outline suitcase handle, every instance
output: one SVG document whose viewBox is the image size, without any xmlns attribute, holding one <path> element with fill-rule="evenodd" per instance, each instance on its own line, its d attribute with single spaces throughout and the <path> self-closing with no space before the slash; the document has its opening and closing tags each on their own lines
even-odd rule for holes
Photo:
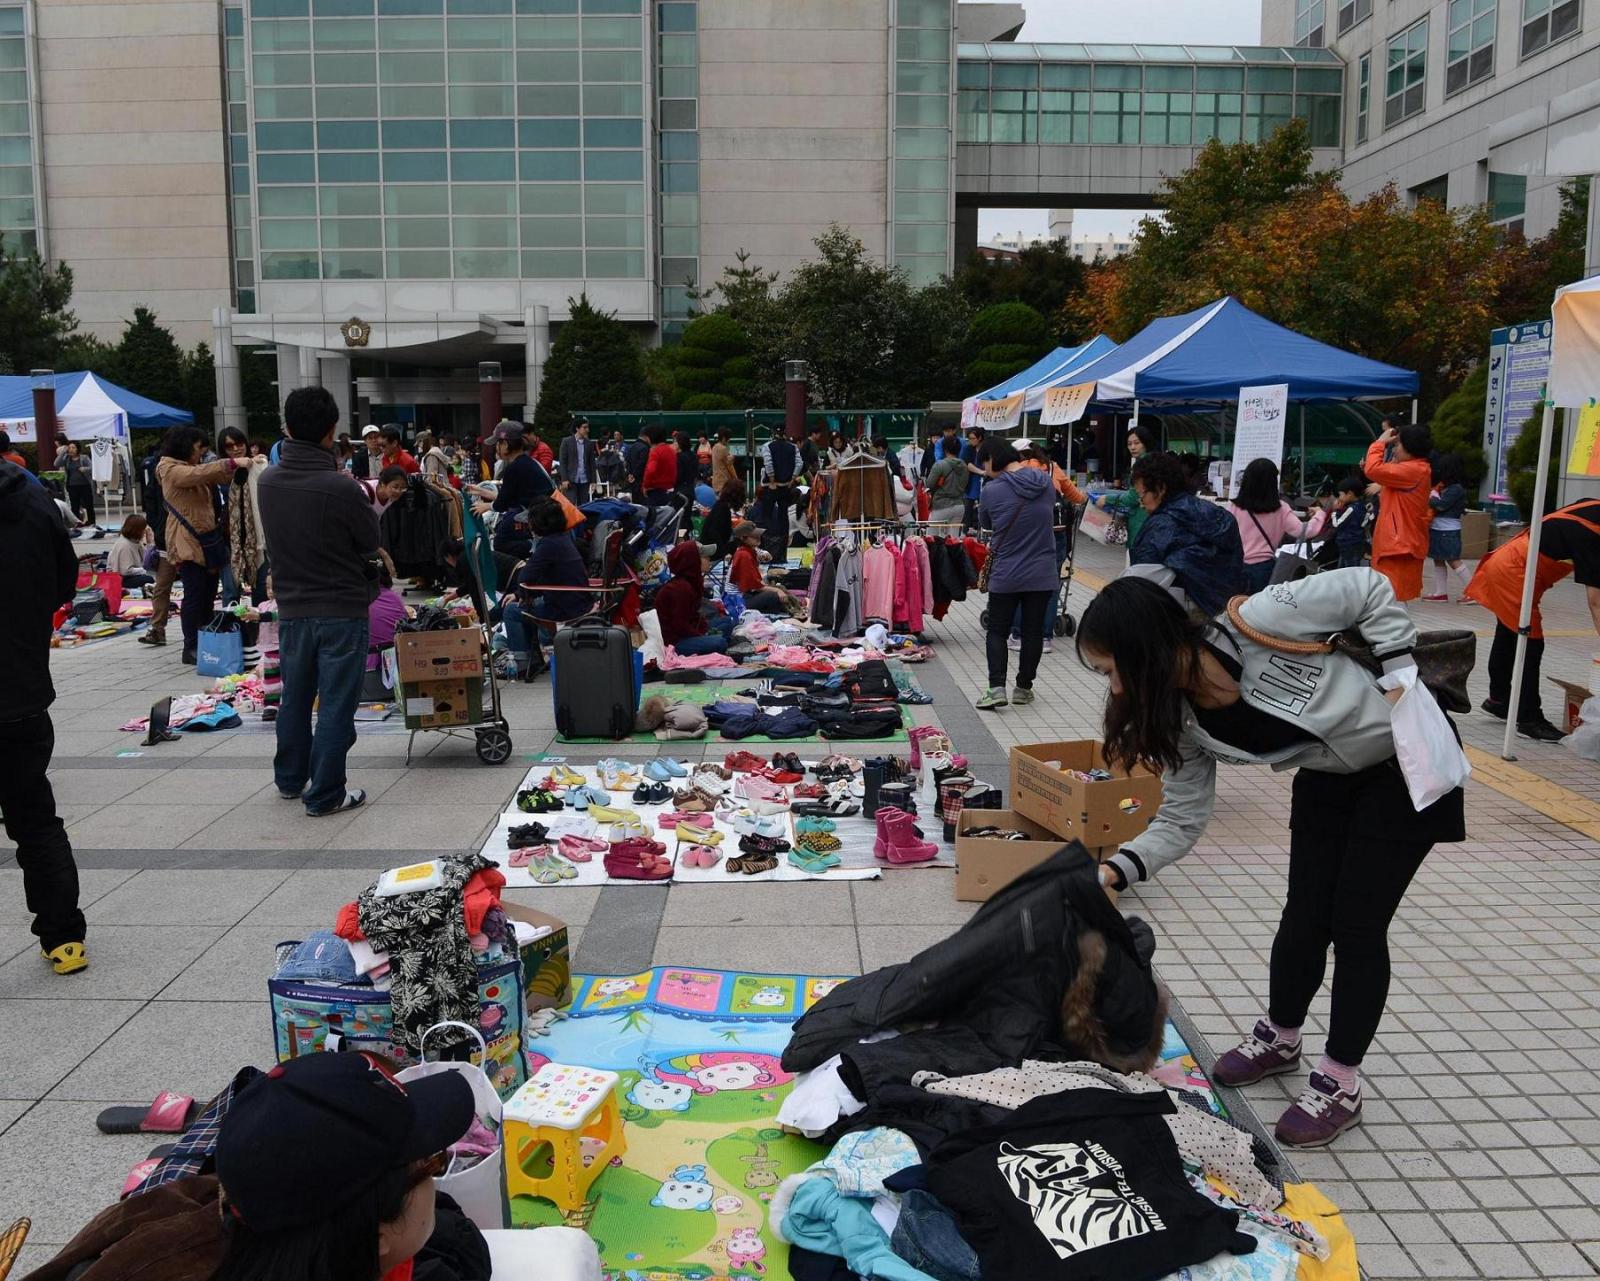
<svg viewBox="0 0 1600 1281">
<path fill-rule="evenodd" d="M 586 649 L 599 650 L 607 648 L 609 638 L 598 631 L 592 630 L 586 633 L 574 627 L 571 631 L 570 648 L 575 649 Z"/>
</svg>

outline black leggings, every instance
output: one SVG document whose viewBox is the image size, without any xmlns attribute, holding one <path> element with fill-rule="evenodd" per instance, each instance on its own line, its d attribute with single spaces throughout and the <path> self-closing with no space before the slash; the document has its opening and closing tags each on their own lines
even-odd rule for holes
<svg viewBox="0 0 1600 1281">
<path fill-rule="evenodd" d="M 178 565 L 178 576 L 185 591 L 179 608 L 184 650 L 192 650 L 197 646 L 198 633 L 213 617 L 219 581 L 219 573 L 196 563 L 183 562 Z"/>
<path fill-rule="evenodd" d="M 1391 978 L 1387 930 L 1412 880 L 1434 842 L 1411 807 L 1398 769 L 1388 764 L 1347 777 L 1302 770 L 1296 775 L 1292 808 L 1288 896 L 1271 953 L 1269 1016 L 1279 1027 L 1300 1027 L 1325 975 L 1330 944 L 1335 955 L 1326 1053 L 1340 1064 L 1359 1066 L 1381 1022 Z M 1400 831 L 1394 840 L 1377 834 L 1389 813 Z M 1397 792 L 1409 815 L 1386 804 Z M 1378 773 L 1389 770 L 1393 782 Z"/>
<path fill-rule="evenodd" d="M 990 592 L 988 599 L 988 621 L 986 637 L 986 652 L 989 688 L 1003 688 L 1006 683 L 1008 656 L 1006 643 L 1019 607 L 1021 644 L 1018 663 L 1017 687 L 1031 690 L 1042 653 L 1044 617 L 1054 592 L 1044 590 L 1023 592 Z"/>
<path fill-rule="evenodd" d="M 1505 707 L 1509 702 L 1518 634 L 1503 623 L 1497 622 L 1488 662 L 1490 700 Z M 1540 720 L 1542 713 L 1540 678 L 1545 641 L 1541 638 L 1529 637 L 1521 683 L 1521 696 L 1518 707 L 1518 719 L 1523 722 Z"/>
</svg>

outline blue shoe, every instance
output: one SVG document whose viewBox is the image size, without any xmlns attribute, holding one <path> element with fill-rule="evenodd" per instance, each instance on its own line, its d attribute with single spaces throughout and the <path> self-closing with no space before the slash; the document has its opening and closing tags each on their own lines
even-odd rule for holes
<svg viewBox="0 0 1600 1281">
<path fill-rule="evenodd" d="M 606 806 L 610 805 L 611 801 L 610 793 L 595 785 L 585 784 L 580 790 L 584 792 L 589 804 L 593 805 Z"/>
<path fill-rule="evenodd" d="M 658 762 L 667 772 L 670 777 L 677 778 L 683 778 L 688 776 L 688 769 L 674 758 L 668 757 L 666 758 L 657 758 Z"/>
<path fill-rule="evenodd" d="M 587 787 L 573 787 L 567 789 L 564 795 L 567 806 L 578 811 L 587 810 L 589 802 Z"/>
<path fill-rule="evenodd" d="M 644 774 L 647 780 L 659 783 L 666 783 L 676 777 L 658 758 L 646 764 L 644 768 Z"/>
</svg>

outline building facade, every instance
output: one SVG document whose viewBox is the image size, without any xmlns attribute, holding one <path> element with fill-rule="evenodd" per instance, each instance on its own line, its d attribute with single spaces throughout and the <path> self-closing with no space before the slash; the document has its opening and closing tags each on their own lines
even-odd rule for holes
<svg viewBox="0 0 1600 1281">
<path fill-rule="evenodd" d="M 1568 177 L 1600 168 L 1595 152 L 1600 146 L 1600 16 L 1591 0 L 1262 0 L 1263 41 L 1333 49 L 1346 65 L 1343 185 L 1362 197 L 1392 182 L 1411 199 L 1438 198 L 1452 206 L 1487 205 L 1496 221 L 1538 237 L 1553 228 L 1560 210 L 1559 188 Z"/>
</svg>

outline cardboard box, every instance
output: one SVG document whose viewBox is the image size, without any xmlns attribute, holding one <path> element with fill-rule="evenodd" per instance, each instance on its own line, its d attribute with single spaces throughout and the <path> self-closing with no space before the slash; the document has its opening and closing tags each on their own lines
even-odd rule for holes
<svg viewBox="0 0 1600 1281">
<path fill-rule="evenodd" d="M 1067 843 L 1028 818 L 1009 810 L 988 810 L 968 809 L 960 815 L 955 846 L 957 865 L 955 898 L 960 901 L 983 902 L 1028 871 L 1049 859 Z M 1013 828 L 1029 833 L 1034 839 L 1019 841 L 967 837 L 965 831 L 982 826 Z M 1117 850 L 1115 844 L 1088 851 L 1099 862 Z"/>
<path fill-rule="evenodd" d="M 1563 700 L 1563 716 L 1556 723 L 1562 727 L 1564 733 L 1569 734 L 1582 723 L 1580 712 L 1582 704 L 1593 695 L 1588 688 L 1559 678 L 1550 678 L 1552 682 L 1561 689 Z"/>
<path fill-rule="evenodd" d="M 1463 513 L 1461 518 L 1462 558 L 1468 560 L 1482 559 L 1491 550 L 1493 527 L 1492 516 L 1486 511 L 1468 511 Z"/>
<path fill-rule="evenodd" d="M 1159 777 L 1140 767 L 1130 775 L 1106 764 L 1101 745 L 1092 739 L 1016 746 L 1010 752 L 1010 793 L 1012 809 L 1059 837 L 1079 840 L 1089 848 L 1120 844 L 1143 832 L 1161 805 L 1162 789 Z M 1091 782 L 1074 777 L 1068 770 L 1087 771 L 1106 768 L 1115 775 L 1111 780 Z M 1046 763 L 1058 762 L 1061 768 Z"/>
<path fill-rule="evenodd" d="M 537 926 L 550 926 L 552 933 L 520 947 L 526 1007 L 530 1013 L 544 1008 L 568 1006 L 572 1000 L 570 950 L 567 925 L 558 918 L 524 905 L 502 900 L 502 908 L 509 919 Z"/>
<path fill-rule="evenodd" d="M 401 678 L 401 699 L 407 728 L 415 730 L 474 724 L 482 717 L 483 691 L 481 677 L 414 682 Z"/>
<path fill-rule="evenodd" d="M 1491 550 L 1502 546 L 1511 541 L 1527 529 L 1527 524 L 1519 522 L 1503 522 L 1494 524 L 1492 531 Z"/>
<path fill-rule="evenodd" d="M 399 678 L 408 683 L 440 680 L 483 675 L 481 631 L 459 628 L 425 632 L 399 632 L 394 637 Z"/>
</svg>

